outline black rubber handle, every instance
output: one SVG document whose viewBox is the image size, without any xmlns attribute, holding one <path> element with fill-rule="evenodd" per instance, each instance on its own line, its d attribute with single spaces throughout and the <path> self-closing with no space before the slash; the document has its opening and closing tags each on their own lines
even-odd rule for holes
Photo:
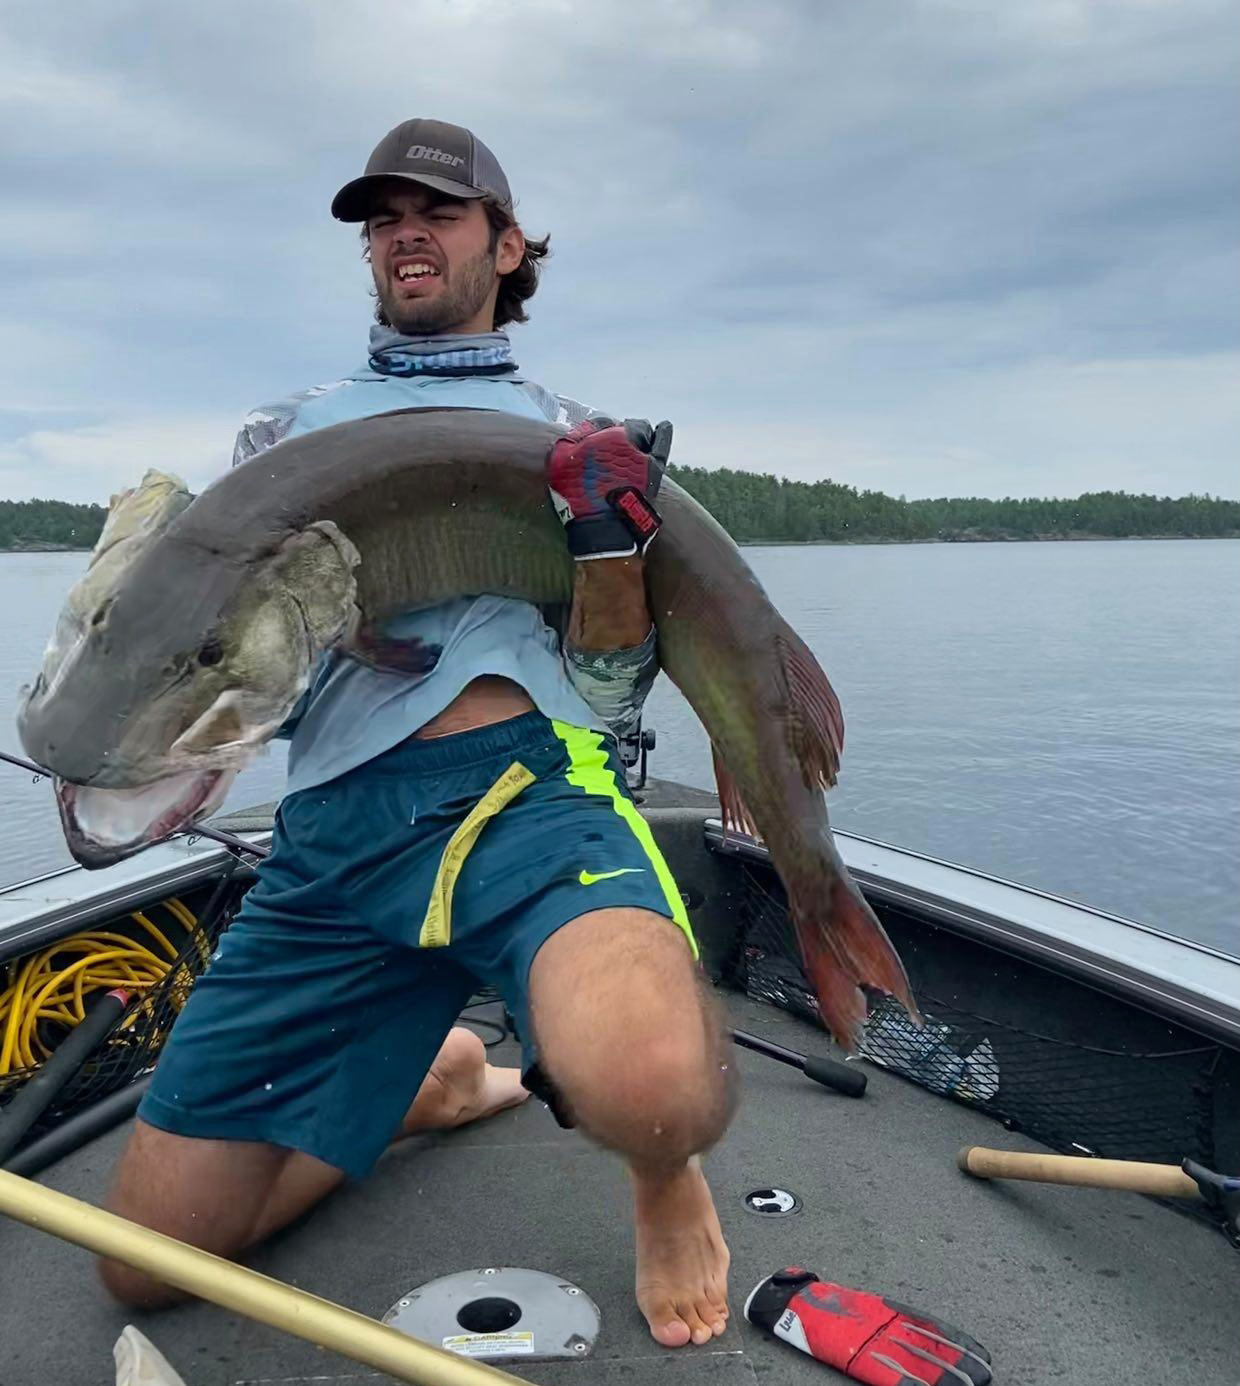
<svg viewBox="0 0 1240 1386">
<path fill-rule="evenodd" d="M 803 1071 L 809 1078 L 846 1096 L 858 1098 L 864 1095 L 867 1087 L 867 1078 L 864 1072 L 833 1060 L 814 1056 L 806 1056 Z"/>
<path fill-rule="evenodd" d="M 133 1115 L 150 1083 L 152 1075 L 148 1074 L 125 1087 L 70 1115 L 7 1159 L 3 1166 L 6 1171 L 32 1178 L 54 1163 L 112 1129 Z"/>
<path fill-rule="evenodd" d="M 4 1164 L 39 1117 L 103 1042 L 120 1020 L 127 1003 L 124 996 L 111 990 L 96 1002 L 83 1019 L 65 1037 L 52 1054 L 21 1087 L 5 1109 L 0 1124 L 0 1167 Z"/>
<path fill-rule="evenodd" d="M 851 1097 L 860 1097 L 865 1093 L 867 1081 L 864 1073 L 831 1059 L 809 1056 L 743 1031 L 732 1030 L 732 1038 L 737 1045 L 761 1054 L 776 1061 L 799 1069 L 815 1082 Z"/>
</svg>

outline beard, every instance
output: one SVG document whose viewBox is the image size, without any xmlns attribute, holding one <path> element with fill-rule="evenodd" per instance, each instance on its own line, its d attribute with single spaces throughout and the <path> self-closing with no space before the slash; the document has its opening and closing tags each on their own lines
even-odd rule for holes
<svg viewBox="0 0 1240 1386">
<path fill-rule="evenodd" d="M 484 251 L 452 270 L 450 280 L 441 292 L 429 299 L 402 300 L 392 292 L 378 270 L 374 270 L 377 301 L 375 311 L 376 321 L 404 335 L 431 335 L 447 331 L 472 319 L 484 305 L 495 284 L 496 257 L 492 252 Z"/>
</svg>

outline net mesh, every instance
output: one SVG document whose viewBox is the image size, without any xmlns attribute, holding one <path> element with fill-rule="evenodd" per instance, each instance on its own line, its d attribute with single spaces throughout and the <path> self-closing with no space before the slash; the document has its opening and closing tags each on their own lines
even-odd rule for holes
<svg viewBox="0 0 1240 1386">
<path fill-rule="evenodd" d="M 162 979 L 132 997 L 115 1029 L 48 1106 L 26 1137 L 32 1140 L 56 1124 L 61 1118 L 122 1088 L 153 1068 L 158 1053 L 194 984 L 211 960 L 220 936 L 235 913 L 244 889 L 226 878 L 203 902 L 203 914 L 189 926 L 163 902 L 144 909 L 177 950 Z M 24 1066 L 0 1077 L 0 1119 L 10 1099 L 38 1069 Z M 44 1048 L 53 1051 L 69 1030 L 60 1019 L 40 1019 L 37 1032 Z M 123 918 L 109 922 L 108 928 L 142 941 L 142 933 Z M 65 952 L 66 965 L 76 955 Z"/>
<path fill-rule="evenodd" d="M 1177 1165 L 1186 1155 L 1214 1168 L 1215 1076 L 1221 1056 L 1219 1048 L 1183 1031 L 1177 1043 L 1147 1052 L 1110 1050 L 1048 1033 L 1052 1016 L 1041 1029 L 1025 1028 L 972 1009 L 958 996 L 948 1001 L 920 971 L 916 950 L 903 950 L 913 991 L 926 1023 L 919 1029 L 899 1004 L 885 997 L 872 1007 L 861 1048 L 865 1057 L 934 1092 L 982 1110 L 1055 1150 Z M 800 964 L 795 935 L 777 877 L 764 867 L 744 865 L 740 913 L 741 925 L 727 980 L 754 996 L 819 1024 L 811 990 Z"/>
</svg>

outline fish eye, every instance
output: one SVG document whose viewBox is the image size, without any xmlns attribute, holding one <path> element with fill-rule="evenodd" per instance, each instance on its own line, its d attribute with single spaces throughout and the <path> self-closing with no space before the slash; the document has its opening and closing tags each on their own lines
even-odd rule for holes
<svg viewBox="0 0 1240 1386">
<path fill-rule="evenodd" d="M 198 652 L 197 661 L 201 666 L 208 667 L 217 665 L 222 661 L 223 655 L 222 645 L 218 639 L 212 638 L 207 641 Z"/>
</svg>

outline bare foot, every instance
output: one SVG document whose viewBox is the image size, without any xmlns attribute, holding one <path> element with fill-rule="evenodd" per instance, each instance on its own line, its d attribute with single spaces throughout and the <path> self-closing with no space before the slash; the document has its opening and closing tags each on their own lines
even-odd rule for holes
<svg viewBox="0 0 1240 1386">
<path fill-rule="evenodd" d="M 489 1116 L 523 1101 L 530 1095 L 520 1082 L 520 1068 L 494 1067 L 487 1063 L 485 1046 L 477 1035 L 462 1027 L 454 1027 L 447 1036 L 401 1126 L 400 1135 L 405 1136 L 427 1130 L 452 1128 Z"/>
<path fill-rule="evenodd" d="M 668 1176 L 634 1175 L 637 1241 L 636 1298 L 655 1340 L 666 1347 L 703 1344 L 724 1333 L 728 1316 L 727 1279 L 730 1257 L 700 1163 L 695 1157 L 685 1169 Z"/>
<path fill-rule="evenodd" d="M 472 1102 L 466 1103 L 454 1125 L 458 1125 L 490 1116 L 525 1101 L 531 1094 L 521 1084 L 521 1069 L 516 1067 L 496 1067 L 486 1063 L 483 1070 L 481 1089 Z"/>
</svg>

